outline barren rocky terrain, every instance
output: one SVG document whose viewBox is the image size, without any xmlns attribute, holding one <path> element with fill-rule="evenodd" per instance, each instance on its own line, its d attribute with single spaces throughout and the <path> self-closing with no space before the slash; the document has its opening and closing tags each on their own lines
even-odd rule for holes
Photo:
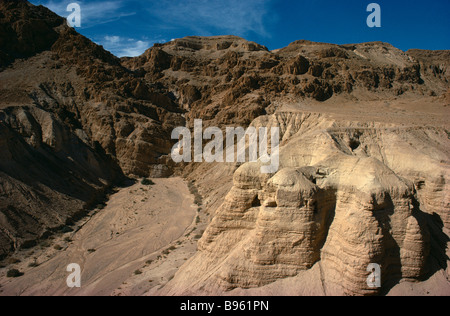
<svg viewBox="0 0 450 316">
<path fill-rule="evenodd" d="M 2 279 L 1 295 L 113 295 L 115 290 L 119 291 L 133 275 L 139 275 L 142 268 L 151 265 L 161 265 L 163 261 L 170 261 L 166 256 L 180 245 L 179 240 L 187 241 L 188 237 L 194 238 L 195 234 L 184 237 L 196 226 L 197 208 L 186 184 L 179 178 L 155 180 L 155 184 L 147 186 L 138 183 L 119 190 L 108 202 L 104 208 L 96 210 L 76 227 L 75 231 L 56 236 L 40 246 L 39 250 L 31 250 L 17 254 L 14 259 L 22 261 L 16 265 L 25 275 L 15 280 Z M 66 267 L 73 262 L 83 267 L 81 288 L 70 289 L 66 284 L 67 273 Z M 152 285 L 147 279 L 147 286 L 159 284 L 170 277 L 171 270 L 167 269 L 155 278 Z"/>
<path fill-rule="evenodd" d="M 140 57 L 119 59 L 67 26 L 64 20 L 45 8 L 33 6 L 26 1 L 0 0 L 0 258 L 0 295 L 386 295 L 450 295 L 449 271 L 450 191 L 450 92 L 449 51 L 401 50 L 382 42 L 342 45 L 297 41 L 285 48 L 269 51 L 266 47 L 235 36 L 189 37 L 153 46 Z M 205 126 L 279 127 L 281 132 L 280 169 L 274 174 L 260 174 L 260 162 L 243 164 L 209 163 L 174 164 L 170 159 L 172 130 L 179 126 L 193 127 L 194 119 L 203 119 Z M 66 266 L 73 262 L 83 264 L 83 288 L 72 291 L 65 286 Z M 374 262 L 382 268 L 382 289 L 367 287 L 368 266 Z M 5 275 L 12 267 L 25 274 L 12 280 Z M 155 186 L 144 186 L 135 180 L 154 178 Z"/>
</svg>

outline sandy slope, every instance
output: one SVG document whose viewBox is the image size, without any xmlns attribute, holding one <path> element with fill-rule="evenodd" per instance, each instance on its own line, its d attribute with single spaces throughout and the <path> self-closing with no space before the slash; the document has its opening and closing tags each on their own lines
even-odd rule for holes
<svg viewBox="0 0 450 316">
<path fill-rule="evenodd" d="M 7 268 L 0 270 L 0 295 L 110 295 L 138 270 L 144 266 L 146 262 L 156 257 L 167 247 L 175 242 L 194 226 L 197 212 L 197 208 L 185 182 L 179 178 L 153 180 L 157 183 L 152 186 L 144 186 L 139 183 L 121 190 L 111 198 L 106 208 L 94 215 L 75 233 L 67 234 L 52 242 L 64 247 L 60 252 L 52 246 L 44 252 L 37 250 L 40 255 L 36 260 L 40 265 L 34 269 L 27 266 L 33 261 L 33 251 L 18 255 L 22 262 L 14 266 L 26 274 L 18 279 L 7 279 L 5 276 Z M 70 273 L 66 272 L 66 266 L 72 263 L 80 264 L 82 271 L 82 289 L 69 289 L 66 284 L 66 279 Z M 68 237 L 72 238 L 72 242 L 64 241 Z"/>
</svg>

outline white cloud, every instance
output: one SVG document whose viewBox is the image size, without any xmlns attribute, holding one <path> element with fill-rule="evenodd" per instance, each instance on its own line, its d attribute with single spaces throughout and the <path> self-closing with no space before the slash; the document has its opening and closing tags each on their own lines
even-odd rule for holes
<svg viewBox="0 0 450 316">
<path fill-rule="evenodd" d="M 106 49 L 115 55 L 119 57 L 134 57 L 139 56 L 142 54 L 156 42 L 164 42 L 162 41 L 153 41 L 144 39 L 140 40 L 136 40 L 136 39 L 117 36 L 106 36 L 101 40 L 97 42 L 101 45 Z"/>
<path fill-rule="evenodd" d="M 161 0 L 157 2 L 147 2 L 146 6 L 151 14 L 164 22 L 167 26 L 174 25 L 180 26 L 194 31 L 198 34 L 204 35 L 208 35 L 212 28 L 216 31 L 226 32 L 235 35 L 244 35 L 252 32 L 264 36 L 268 36 L 265 26 L 265 19 L 269 13 L 271 0 L 174 0 Z"/>
<path fill-rule="evenodd" d="M 68 17 L 70 13 L 67 11 L 67 7 L 70 3 L 75 2 L 79 4 L 81 8 L 81 23 L 82 28 L 88 28 L 97 25 L 115 21 L 123 17 L 137 14 L 134 12 L 125 10 L 125 0 L 104 0 L 92 2 L 88 2 L 81 0 L 76 1 L 72 0 L 44 0 L 38 2 L 47 7 L 54 12 L 63 17 Z"/>
<path fill-rule="evenodd" d="M 81 29 L 91 28 L 90 32 L 96 34 L 89 37 L 117 56 L 136 56 L 141 54 L 155 43 L 160 42 L 160 38 L 172 38 L 174 34 L 197 35 L 206 36 L 223 34 L 236 35 L 244 37 L 253 34 L 266 37 L 270 36 L 266 29 L 267 25 L 273 21 L 274 16 L 270 9 L 271 5 L 275 0 L 101 0 L 97 1 L 89 0 L 31 0 L 36 4 L 42 4 L 63 17 L 68 17 L 71 13 L 66 11 L 68 3 L 77 2 L 81 8 Z M 140 29 L 134 29 L 132 20 L 128 20 L 122 25 L 115 23 L 106 32 L 104 28 L 93 28 L 96 26 L 118 20 L 123 17 L 139 14 L 135 27 Z M 147 39 L 143 34 L 147 35 L 154 40 Z M 121 35 L 116 37 L 114 33 Z"/>
<path fill-rule="evenodd" d="M 120 37 L 118 36 L 105 36 L 104 40 L 108 43 L 112 44 L 110 45 L 116 44 L 120 42 Z"/>
</svg>

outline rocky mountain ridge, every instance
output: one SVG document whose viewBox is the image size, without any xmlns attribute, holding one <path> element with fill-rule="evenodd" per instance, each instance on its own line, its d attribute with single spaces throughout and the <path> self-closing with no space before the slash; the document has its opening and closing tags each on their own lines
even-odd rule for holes
<svg viewBox="0 0 450 316">
<path fill-rule="evenodd" d="M 105 189 L 122 181 L 126 175 L 149 176 L 164 176 L 169 174 L 168 167 L 159 162 L 161 155 L 169 153 L 171 147 L 170 134 L 173 128 L 185 123 L 175 102 L 156 88 L 149 87 L 130 71 L 120 65 L 120 60 L 67 26 L 65 20 L 43 7 L 36 7 L 25 1 L 5 1 L 0 1 L 0 38 L 4 41 L 0 49 L 2 58 L 0 77 L 0 112 L 2 131 L 2 210 L 0 251 L 1 255 L 28 245 L 71 222 L 72 218 L 101 202 Z M 52 36 L 42 38 L 39 33 L 51 32 Z"/>
</svg>

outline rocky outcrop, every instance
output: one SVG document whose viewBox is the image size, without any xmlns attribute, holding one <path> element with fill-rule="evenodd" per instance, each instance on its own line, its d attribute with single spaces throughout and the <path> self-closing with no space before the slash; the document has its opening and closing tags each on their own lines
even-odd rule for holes
<svg viewBox="0 0 450 316">
<path fill-rule="evenodd" d="M 199 243 L 199 251 L 190 262 L 184 265 L 163 292 L 169 294 L 189 294 L 222 293 L 237 288 L 252 288 L 264 286 L 280 279 L 294 276 L 320 262 L 324 287 L 335 289 L 327 294 L 372 295 L 382 293 L 401 280 L 420 280 L 434 272 L 435 266 L 431 262 L 436 258 L 445 262 L 445 244 L 448 238 L 439 227 L 439 222 L 445 222 L 450 210 L 446 190 L 434 189 L 434 194 L 426 195 L 431 201 L 425 202 L 422 197 L 424 186 L 418 186 L 413 174 L 435 179 L 448 179 L 448 139 L 444 130 L 436 128 L 422 128 L 402 130 L 381 125 L 366 126 L 362 124 L 330 120 L 320 115 L 285 113 L 277 113 L 272 116 L 255 120 L 254 125 L 280 126 L 283 137 L 283 146 L 280 153 L 281 167 L 277 174 L 265 175 L 260 174 L 260 164 L 245 164 L 234 174 L 234 185 Z M 435 149 L 424 150 L 420 165 L 396 164 L 400 161 L 411 161 L 403 155 L 414 156 L 415 142 L 422 142 L 428 138 L 424 143 Z M 381 268 L 382 289 L 373 289 L 368 286 L 368 266 L 377 263 Z"/>
<path fill-rule="evenodd" d="M 5 71 L 3 82 L 8 79 L 8 85 L 4 85 L 2 96 L 12 95 L 11 99 L 2 98 L 2 102 L 6 104 L 37 105 L 47 111 L 56 115 L 74 130 L 81 129 L 93 143 L 98 142 L 104 151 L 117 159 L 119 164 L 126 174 L 142 176 L 171 174 L 169 170 L 164 171 L 159 160 L 162 156 L 169 154 L 172 145 L 170 134 L 173 128 L 185 123 L 181 115 L 182 111 L 165 90 L 143 81 L 138 76 L 120 65 L 120 60 L 66 25 L 64 20 L 45 8 L 34 6 L 25 1 L 15 1 L 3 0 L 0 8 L 4 13 L 2 23 L 4 29 L 37 20 L 52 27 L 52 38 L 44 48 L 34 50 L 26 56 L 17 52 L 14 56 L 28 57 L 32 55 L 39 55 Z M 27 36 L 43 38 L 18 27 L 14 32 L 8 32 L 12 37 L 25 40 Z M 4 44 L 0 49 L 7 55 L 12 46 Z M 26 70 L 31 78 L 24 84 L 23 76 Z M 158 64 L 162 63 L 161 58 L 155 58 Z M 17 95 L 23 95 L 21 99 L 17 100 Z M 46 28 L 40 31 L 48 33 Z M 48 51 L 39 54 L 44 49 Z M 39 25 L 35 29 L 40 30 Z"/>
<path fill-rule="evenodd" d="M 54 115 L 34 107 L 15 107 L 1 110 L 0 137 L 1 141 L 0 182 L 0 257 L 12 250 L 33 245 L 35 241 L 62 227 L 91 207 L 102 201 L 104 190 L 111 184 L 123 178 L 121 170 L 111 158 L 100 152 L 91 144 L 86 142 L 86 134 L 81 130 L 72 132 Z"/>
<path fill-rule="evenodd" d="M 0 69 L 6 66 L 18 58 L 27 58 L 50 48 L 59 36 L 56 29 L 64 23 L 64 19 L 54 14 L 49 10 L 42 6 L 34 6 L 23 0 L 0 0 L 0 10 L 2 14 L 0 18 Z"/>
</svg>

